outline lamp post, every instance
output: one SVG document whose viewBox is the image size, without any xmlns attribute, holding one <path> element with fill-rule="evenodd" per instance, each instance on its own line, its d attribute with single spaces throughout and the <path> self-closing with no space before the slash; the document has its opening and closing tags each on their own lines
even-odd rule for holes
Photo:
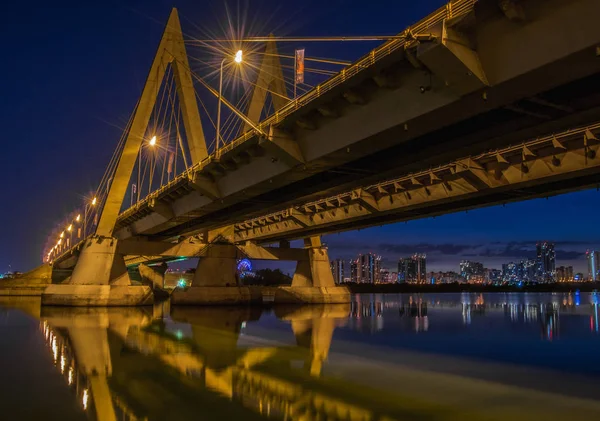
<svg viewBox="0 0 600 421">
<path fill-rule="evenodd" d="M 142 154 L 143 142 L 140 146 L 138 153 L 138 172 L 136 188 L 137 194 L 136 203 L 140 202 L 141 186 L 141 174 L 142 158 Z M 148 144 L 152 147 L 156 146 L 157 138 L 155 134 L 149 141 Z M 133 191 L 132 193 L 131 205 L 133 202 Z M 151 166 L 150 170 L 152 171 L 152 161 L 150 162 Z M 150 185 L 149 192 L 151 189 L 151 181 Z"/>
<path fill-rule="evenodd" d="M 89 208 L 96 205 L 97 201 L 97 197 L 94 197 L 92 201 L 92 202 L 86 204 L 84 208 L 84 212 L 83 231 L 83 238 L 86 238 L 87 230 L 87 216 Z"/>
<path fill-rule="evenodd" d="M 69 242 L 68 247 L 72 247 L 73 245 L 72 237 L 73 235 L 72 230 L 73 226 L 71 223 L 67 228 L 67 232 L 69 232 Z"/>
<path fill-rule="evenodd" d="M 154 147 L 156 144 L 157 138 L 155 135 L 149 140 L 149 145 L 152 149 L 150 157 L 149 180 L 149 191 L 148 189 L 149 195 L 152 191 L 152 181 L 153 177 L 154 153 L 155 155 Z"/>
<path fill-rule="evenodd" d="M 222 85 L 224 64 L 227 59 L 227 57 L 221 61 L 220 70 L 219 84 L 218 105 L 217 117 L 216 138 L 216 152 L 219 148 L 220 136 L 220 127 L 221 113 L 222 91 Z M 240 64 L 243 60 L 243 54 L 242 50 L 238 50 L 234 57 L 234 62 Z"/>
</svg>

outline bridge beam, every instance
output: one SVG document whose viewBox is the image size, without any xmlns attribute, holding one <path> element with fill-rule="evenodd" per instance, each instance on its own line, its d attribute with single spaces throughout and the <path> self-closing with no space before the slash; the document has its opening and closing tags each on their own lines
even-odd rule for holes
<svg viewBox="0 0 600 421">
<path fill-rule="evenodd" d="M 419 44 L 417 50 L 417 59 L 423 63 L 434 74 L 443 79 L 446 84 L 452 87 L 460 94 L 466 94 L 489 85 L 488 81 L 477 52 L 471 45 L 472 43 L 469 37 L 450 24 L 450 20 L 446 19 L 431 29 L 435 37 L 430 41 L 426 41 Z"/>
<path fill-rule="evenodd" d="M 259 141 L 259 145 L 267 150 L 275 159 L 279 159 L 288 165 L 292 167 L 305 162 L 302 152 L 299 145 L 290 133 L 275 127 L 271 125 L 268 138 L 263 138 Z"/>
</svg>

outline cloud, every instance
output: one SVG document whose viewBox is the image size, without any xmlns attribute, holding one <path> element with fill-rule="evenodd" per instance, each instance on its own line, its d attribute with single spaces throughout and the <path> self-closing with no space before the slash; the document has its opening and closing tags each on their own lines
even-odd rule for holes
<svg viewBox="0 0 600 421">
<path fill-rule="evenodd" d="M 462 254 L 468 250 L 471 250 L 481 246 L 477 245 L 455 244 L 448 243 L 444 244 L 421 243 L 417 244 L 388 244 L 384 243 L 379 245 L 377 248 L 382 251 L 401 254 L 426 253 L 433 254 L 438 253 L 446 255 L 457 255 Z"/>
<path fill-rule="evenodd" d="M 536 241 L 512 241 L 508 242 L 494 241 L 485 244 L 477 243 L 472 244 L 443 242 L 438 244 L 430 242 L 406 243 L 367 243 L 358 239 L 348 239 L 341 241 L 337 239 L 328 243 L 331 258 L 342 258 L 347 260 L 354 258 L 360 253 L 372 252 L 382 256 L 384 267 L 395 267 L 399 258 L 409 256 L 415 253 L 427 253 L 428 268 L 439 270 L 451 269 L 456 270 L 461 260 L 470 260 L 479 261 L 490 267 L 500 267 L 502 263 L 536 258 Z M 556 249 L 557 265 L 577 265 L 580 269 L 585 266 L 585 250 L 597 247 L 598 245 L 583 241 L 555 241 Z"/>
</svg>

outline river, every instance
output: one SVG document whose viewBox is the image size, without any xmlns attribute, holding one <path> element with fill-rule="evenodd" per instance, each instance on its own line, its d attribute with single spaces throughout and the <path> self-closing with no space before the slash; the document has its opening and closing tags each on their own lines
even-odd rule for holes
<svg viewBox="0 0 600 421">
<path fill-rule="evenodd" d="M 350 305 L 251 307 L 173 307 L 167 302 L 144 308 L 73 308 L 41 307 L 37 298 L 0 298 L 0 420 L 252 420 L 542 420 L 591 420 L 600 417 L 600 363 L 599 294 L 573 294 L 494 293 L 486 294 L 357 294 Z"/>
</svg>

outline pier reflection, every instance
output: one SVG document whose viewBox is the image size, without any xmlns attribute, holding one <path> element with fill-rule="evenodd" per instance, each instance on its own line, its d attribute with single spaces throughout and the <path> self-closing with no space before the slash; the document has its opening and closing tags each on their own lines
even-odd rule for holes
<svg viewBox="0 0 600 421">
<path fill-rule="evenodd" d="M 349 305 L 330 305 L 294 308 L 278 307 L 275 311 L 276 317 L 289 323 L 296 343 L 238 348 L 239 333 L 244 324 L 258 319 L 262 311 L 252 308 L 174 308 L 169 316 L 155 318 L 151 312 L 140 309 L 85 309 L 43 308 L 40 326 L 55 365 L 90 418 L 95 420 L 190 419 L 200 410 L 217 414 L 224 419 L 251 419 L 254 415 L 280 419 L 370 419 L 375 408 L 357 406 L 340 398 L 333 388 L 322 385 L 323 392 L 314 392 L 310 383 L 318 384 L 323 363 L 327 358 L 336 324 L 348 316 Z"/>
<path fill-rule="evenodd" d="M 547 295 L 535 297 L 468 294 L 457 296 L 415 295 L 396 296 L 356 296 L 353 303 L 346 305 L 259 308 L 251 307 L 170 307 L 168 302 L 147 308 L 40 308 L 38 303 L 13 302 L 0 305 L 19 309 L 37 318 L 48 355 L 76 403 L 90 420 L 195 420 L 200 413 L 204 419 L 350 420 L 436 419 L 447 420 L 472 414 L 493 419 L 589 419 L 590 414 L 600 414 L 600 403 L 586 397 L 592 390 L 578 379 L 561 374 L 561 383 L 569 392 L 558 395 L 553 388 L 554 372 L 503 364 L 487 367 L 480 362 L 443 355 L 457 329 L 472 330 L 483 320 L 486 330 L 493 329 L 492 319 L 499 323 L 498 332 L 523 332 L 515 326 L 539 326 L 542 339 L 555 339 L 571 326 L 562 319 L 574 316 L 596 336 L 598 321 L 598 296 L 585 294 L 578 302 L 574 295 Z M 419 332 L 425 343 L 436 343 L 437 354 L 421 354 L 377 346 L 371 340 L 385 335 L 386 330 Z M 359 341 L 347 342 L 348 334 L 360 337 Z M 536 341 L 553 347 L 560 341 L 552 342 Z M 584 403 L 574 411 L 575 401 Z M 474 348 L 472 339 L 466 346 Z"/>
</svg>

